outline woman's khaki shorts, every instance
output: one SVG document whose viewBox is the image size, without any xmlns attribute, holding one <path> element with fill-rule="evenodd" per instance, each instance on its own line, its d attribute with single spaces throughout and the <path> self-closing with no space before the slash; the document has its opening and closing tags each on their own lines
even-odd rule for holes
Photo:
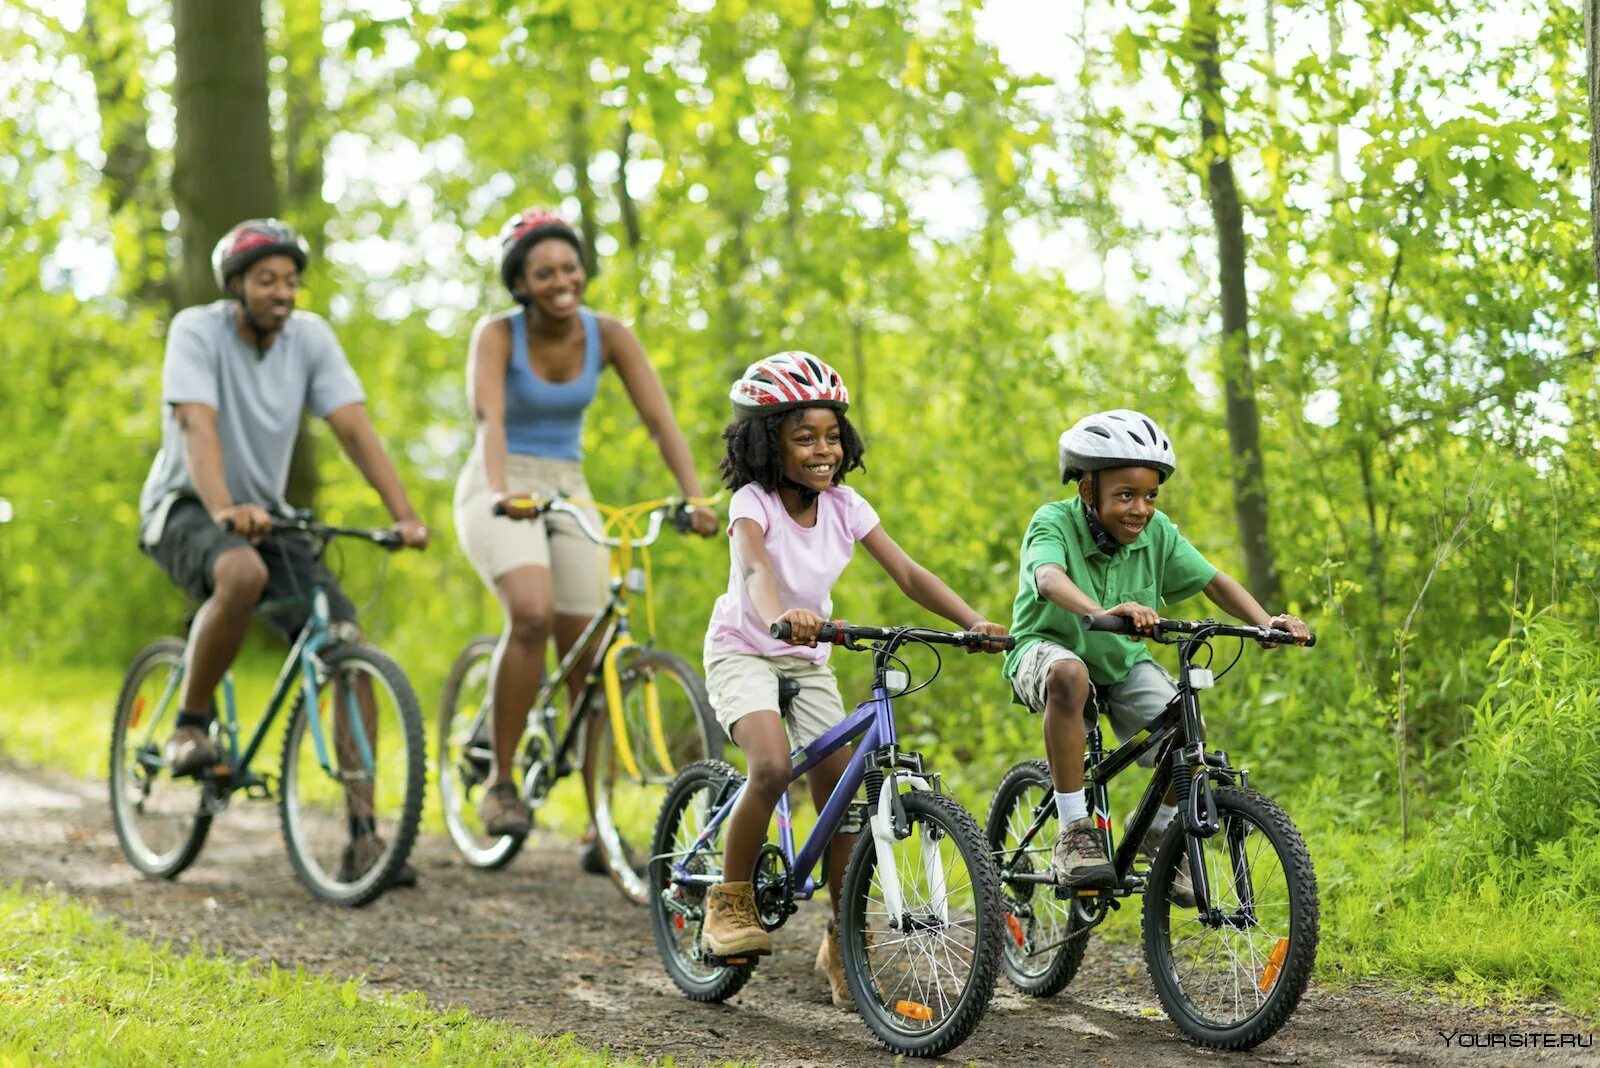
<svg viewBox="0 0 1600 1068">
<path fill-rule="evenodd" d="M 733 724 L 751 713 L 765 710 L 778 711 L 778 681 L 781 676 L 799 681 L 800 689 L 785 720 L 792 745 L 797 748 L 808 745 L 845 718 L 844 706 L 831 667 L 797 656 L 766 657 L 752 654 L 708 652 L 703 657 L 708 694 L 719 723 L 731 739 Z"/>
<path fill-rule="evenodd" d="M 454 517 L 459 540 L 470 563 L 490 589 L 506 573 L 521 567 L 544 567 L 551 572 L 554 612 L 565 615 L 590 616 L 598 614 L 604 602 L 607 571 L 605 549 L 588 539 L 571 516 L 554 514 L 531 521 L 492 515 L 494 499 L 489 487 L 481 449 L 475 446 L 457 482 L 454 503 Z M 590 491 L 578 462 L 508 454 L 506 458 L 507 489 L 514 493 L 547 498 L 560 494 L 581 501 L 590 500 Z M 593 509 L 586 509 L 594 529 L 600 530 L 600 519 Z"/>
</svg>

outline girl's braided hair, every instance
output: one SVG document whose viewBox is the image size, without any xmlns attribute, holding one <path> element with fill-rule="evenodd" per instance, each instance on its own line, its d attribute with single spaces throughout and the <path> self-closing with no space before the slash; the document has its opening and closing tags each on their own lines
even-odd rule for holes
<svg viewBox="0 0 1600 1068">
<path fill-rule="evenodd" d="M 797 421 L 804 408 L 736 419 L 724 429 L 722 436 L 726 444 L 726 452 L 719 466 L 724 483 L 731 492 L 752 482 L 773 493 L 787 482 L 783 472 L 783 447 L 780 437 L 785 422 Z M 842 484 L 850 470 L 864 469 L 863 456 L 866 446 L 845 413 L 837 413 L 843 458 L 832 478 L 833 485 Z"/>
</svg>

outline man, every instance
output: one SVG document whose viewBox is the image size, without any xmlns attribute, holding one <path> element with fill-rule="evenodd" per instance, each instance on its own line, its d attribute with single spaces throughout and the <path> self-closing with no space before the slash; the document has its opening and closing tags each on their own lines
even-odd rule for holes
<svg viewBox="0 0 1600 1068">
<path fill-rule="evenodd" d="M 221 755 L 211 738 L 212 694 L 241 647 L 256 603 L 289 598 L 295 604 L 272 621 L 291 640 L 310 617 L 303 595 L 319 584 L 328 595 L 331 615 L 350 639 L 357 635 L 354 607 L 303 538 L 262 538 L 272 527 L 272 516 L 289 512 L 284 496 L 294 442 L 304 409 L 327 420 L 339 442 L 386 505 L 406 546 L 421 549 L 430 540 L 365 412 L 363 389 L 327 322 L 315 313 L 294 311 L 308 246 L 290 226 L 276 219 L 245 220 L 224 235 L 212 254 L 214 277 L 227 298 L 181 311 L 170 325 L 163 370 L 163 442 L 141 493 L 141 547 L 177 585 L 201 602 L 190 633 L 177 725 L 164 751 L 170 775 L 190 777 L 219 762 Z"/>
</svg>

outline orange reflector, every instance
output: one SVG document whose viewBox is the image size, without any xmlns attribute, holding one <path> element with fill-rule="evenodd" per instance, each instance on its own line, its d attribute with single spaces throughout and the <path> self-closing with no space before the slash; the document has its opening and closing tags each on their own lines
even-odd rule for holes
<svg viewBox="0 0 1600 1068">
<path fill-rule="evenodd" d="M 1006 912 L 1004 916 L 1006 924 L 1013 939 L 1019 948 L 1024 945 L 1025 939 L 1024 931 L 1020 923 L 1012 913 Z"/>
<path fill-rule="evenodd" d="M 1264 969 L 1258 984 L 1260 991 L 1265 994 L 1270 991 L 1275 984 L 1280 974 L 1286 955 L 1289 942 L 1288 938 L 1280 938 L 1277 942 Z"/>
<path fill-rule="evenodd" d="M 905 1017 L 923 1022 L 930 1022 L 933 1017 L 933 1011 L 929 1006 L 905 1000 L 897 1000 L 893 1008 L 896 1013 Z"/>
<path fill-rule="evenodd" d="M 680 931 L 684 929 L 686 925 L 684 918 L 680 915 L 674 915 L 674 925 L 675 929 Z"/>
<path fill-rule="evenodd" d="M 136 697 L 130 720 L 130 728 L 135 728 L 139 726 L 146 703 L 146 699 L 142 694 Z"/>
</svg>

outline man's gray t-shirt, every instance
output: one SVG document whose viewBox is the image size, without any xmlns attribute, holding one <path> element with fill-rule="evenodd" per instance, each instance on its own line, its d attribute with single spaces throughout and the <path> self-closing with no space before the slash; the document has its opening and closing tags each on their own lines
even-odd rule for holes
<svg viewBox="0 0 1600 1068">
<path fill-rule="evenodd" d="M 140 497 L 141 526 L 146 526 L 171 495 L 193 492 L 175 405 L 200 402 L 215 409 L 226 483 L 234 504 L 254 503 L 275 511 L 287 509 L 283 498 L 295 438 L 304 409 L 322 418 L 343 406 L 365 400 L 363 389 L 327 321 L 313 313 L 295 310 L 263 356 L 241 338 L 236 328 L 236 302 L 227 299 L 180 311 L 169 328 L 162 378 L 163 441 Z M 146 539 L 160 534 L 147 528 Z"/>
</svg>

